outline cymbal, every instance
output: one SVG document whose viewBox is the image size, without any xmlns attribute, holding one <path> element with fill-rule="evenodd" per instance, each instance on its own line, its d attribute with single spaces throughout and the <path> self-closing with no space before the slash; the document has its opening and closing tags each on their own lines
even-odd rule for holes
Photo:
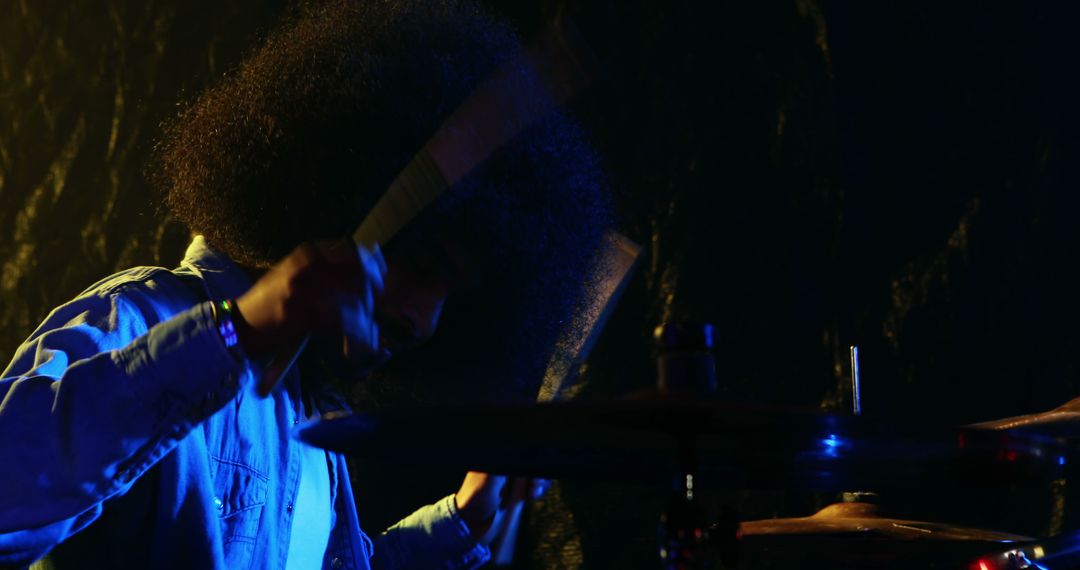
<svg viewBox="0 0 1080 570">
<path fill-rule="evenodd" d="M 909 568 L 980 568 L 972 562 L 991 559 L 996 554 L 1014 550 L 1037 544 L 1033 538 L 995 531 L 960 527 L 946 524 L 887 518 L 879 515 L 876 505 L 865 503 L 837 503 L 826 507 L 809 517 L 775 519 L 743 522 L 740 526 L 740 562 L 754 568 L 815 568 L 844 569 Z M 987 565 L 988 568 L 1015 568 L 1019 566 Z"/>
<path fill-rule="evenodd" d="M 1032 542 L 1035 538 L 988 530 L 959 527 L 940 523 L 923 522 L 881 517 L 878 512 L 878 506 L 872 503 L 832 503 L 809 517 L 769 519 L 740 523 L 740 532 L 742 537 L 764 536 L 817 535 L 885 538 L 899 540 L 971 541 L 995 543 Z"/>
<path fill-rule="evenodd" d="M 1080 437 L 1080 398 L 1076 398 L 1059 407 L 1049 411 L 1012 417 L 973 424 L 969 427 L 977 429 L 996 430 L 1007 430 L 1049 437 L 1074 438 Z"/>
<path fill-rule="evenodd" d="M 325 419 L 298 427 L 296 436 L 312 445 L 361 457 L 378 457 L 421 467 L 437 460 L 440 464 L 495 473 L 558 478 L 585 478 L 669 482 L 673 475 L 691 471 L 704 481 L 742 488 L 798 488 L 820 491 L 934 484 L 966 487 L 1041 482 L 1056 476 L 1058 443 L 1027 439 L 1023 435 L 917 424 L 904 425 L 812 410 L 744 405 L 702 398 L 674 397 L 653 393 L 631 398 L 602 402 L 569 402 L 505 406 L 472 406 L 386 410 Z"/>
</svg>

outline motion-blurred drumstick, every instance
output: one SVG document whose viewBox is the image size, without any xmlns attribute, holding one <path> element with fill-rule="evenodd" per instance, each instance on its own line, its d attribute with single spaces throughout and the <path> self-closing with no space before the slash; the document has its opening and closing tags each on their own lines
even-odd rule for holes
<svg viewBox="0 0 1080 570">
<path fill-rule="evenodd" d="M 548 113 L 591 84 L 600 68 L 570 20 L 562 19 L 546 27 L 535 42 L 518 56 L 502 66 L 473 92 L 444 123 L 397 177 L 356 230 L 352 237 L 357 244 L 369 248 L 377 244 L 385 245 L 429 204 L 483 163 L 508 142 Z M 259 393 L 266 396 L 288 371 L 308 341 L 307 336 L 292 349 L 274 358 L 265 370 L 259 385 Z"/>
<path fill-rule="evenodd" d="M 626 237 L 614 232 L 607 236 L 605 247 L 598 253 L 596 270 L 603 272 L 603 277 L 597 284 L 586 306 L 568 330 L 572 332 L 582 330 L 588 331 L 584 335 L 560 338 L 557 351 L 550 361 L 537 400 L 541 402 L 548 402 L 560 398 L 564 388 L 587 357 L 630 278 L 640 256 L 641 248 Z M 515 485 L 510 498 L 509 512 L 494 522 L 488 536 L 492 538 L 489 543 L 492 554 L 492 562 L 498 567 L 512 564 L 521 515 L 531 490 L 528 485 Z"/>
</svg>

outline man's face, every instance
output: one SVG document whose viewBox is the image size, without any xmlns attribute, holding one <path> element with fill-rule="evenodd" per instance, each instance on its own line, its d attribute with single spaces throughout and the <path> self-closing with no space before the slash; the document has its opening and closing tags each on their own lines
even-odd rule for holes
<svg viewBox="0 0 1080 570">
<path fill-rule="evenodd" d="M 376 299 L 375 318 L 379 326 L 379 344 L 390 351 L 392 357 L 417 346 L 431 338 L 435 332 L 445 304 L 449 296 L 460 290 L 477 286 L 480 279 L 480 270 L 457 241 L 447 238 L 436 238 L 427 242 L 408 246 L 388 254 L 384 293 Z"/>
</svg>

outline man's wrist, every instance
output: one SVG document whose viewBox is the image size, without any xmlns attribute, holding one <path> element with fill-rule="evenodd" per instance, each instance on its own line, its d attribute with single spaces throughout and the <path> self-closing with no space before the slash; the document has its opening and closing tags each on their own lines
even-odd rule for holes
<svg viewBox="0 0 1080 570">
<path fill-rule="evenodd" d="M 494 519 L 494 513 L 484 512 L 477 508 L 475 504 L 467 500 L 463 502 L 460 493 L 455 493 L 453 500 L 458 515 L 468 528 L 470 533 L 474 539 L 479 540 L 486 535 Z"/>
</svg>

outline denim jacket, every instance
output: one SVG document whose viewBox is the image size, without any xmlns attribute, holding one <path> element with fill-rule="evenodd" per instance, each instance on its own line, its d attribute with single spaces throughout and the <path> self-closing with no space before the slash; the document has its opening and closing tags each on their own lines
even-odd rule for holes
<svg viewBox="0 0 1080 570">
<path fill-rule="evenodd" d="M 0 567 L 25 566 L 49 554 L 42 563 L 54 567 L 284 569 L 300 472 L 300 444 L 289 434 L 299 419 L 297 372 L 293 371 L 269 397 L 259 398 L 254 391 L 257 368 L 227 350 L 215 326 L 210 302 L 241 295 L 252 283 L 244 272 L 196 236 L 179 269 L 136 268 L 108 277 L 53 312 L 20 348 L 0 381 Z M 334 523 L 323 568 L 472 568 L 487 561 L 489 550 L 476 542 L 456 511 L 453 495 L 418 511 L 371 541 L 361 530 L 344 457 L 328 453 Z"/>
</svg>

